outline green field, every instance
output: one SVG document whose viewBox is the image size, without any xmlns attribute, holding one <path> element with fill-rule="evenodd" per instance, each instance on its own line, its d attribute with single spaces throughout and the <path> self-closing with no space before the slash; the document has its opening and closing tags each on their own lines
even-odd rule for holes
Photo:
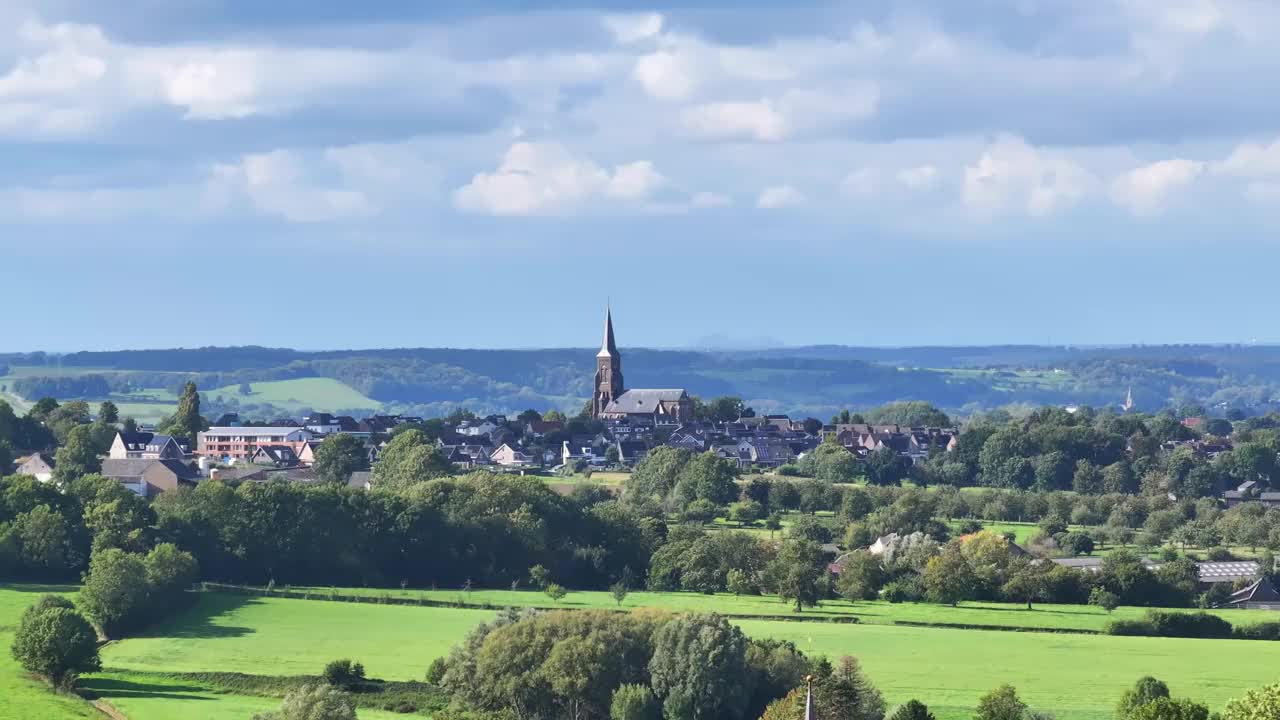
<svg viewBox="0 0 1280 720">
<path fill-rule="evenodd" d="M 1059 719 L 1109 717 L 1120 692 L 1143 674 L 1153 674 L 1167 681 L 1176 693 L 1196 697 L 1216 707 L 1247 690 L 1275 680 L 1280 643 L 1140 638 L 1031 632 L 1005 632 L 791 621 L 737 620 L 749 634 L 791 640 L 810 653 L 856 655 L 892 704 L 916 697 L 929 704 L 942 720 L 967 718 L 981 693 L 1002 682 L 1013 682 L 1031 705 L 1054 712 Z M 329 659 L 348 656 L 364 662 L 372 675 L 389 679 L 420 679 L 429 663 L 490 613 L 476 610 L 209 595 L 201 596 L 197 605 L 143 637 L 114 644 L 104 652 L 104 664 L 115 669 L 158 672 L 216 670 L 278 675 L 313 673 Z M 934 607 L 927 609 L 943 617 L 949 609 Z"/>
<path fill-rule="evenodd" d="M 65 594 L 76 589 L 72 587 L 17 586 L 0 584 L 0 718 L 21 718 L 25 720 L 60 720 L 66 718 L 96 718 L 102 716 L 83 700 L 77 697 L 56 695 L 48 690 L 44 684 L 28 677 L 25 672 L 13 659 L 9 651 L 13 638 L 13 633 L 22 611 L 44 591 L 55 591 Z"/>
<path fill-rule="evenodd" d="M 351 387 L 335 379 L 317 377 L 288 380 L 250 383 L 251 395 L 240 395 L 239 384 L 201 392 L 204 397 L 213 398 L 220 396 L 228 400 L 235 398 L 241 403 L 256 404 L 266 403 L 291 412 L 308 409 L 324 412 L 344 410 L 362 410 L 379 411 L 382 404 L 363 395 Z"/>
</svg>

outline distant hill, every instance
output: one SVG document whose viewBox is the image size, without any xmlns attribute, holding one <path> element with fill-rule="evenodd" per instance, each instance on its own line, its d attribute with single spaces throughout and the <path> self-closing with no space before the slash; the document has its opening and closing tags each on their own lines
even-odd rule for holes
<svg viewBox="0 0 1280 720">
<path fill-rule="evenodd" d="M 1232 407 L 1257 411 L 1271 409 L 1280 393 L 1280 347 L 1180 345 L 1174 346 L 1091 347 L 997 346 L 883 348 L 820 346 L 771 349 L 696 351 L 623 349 L 624 376 L 631 387 L 682 387 L 699 396 L 738 395 L 759 411 L 826 416 L 842 408 L 865 408 L 897 400 L 924 400 L 952 411 L 966 412 L 1012 404 L 1116 404 L 1131 386 L 1140 409 L 1154 409 L 1173 404 L 1197 403 L 1221 410 Z M 476 411 L 516 411 L 526 408 L 577 410 L 589 395 L 594 367 L 593 349 L 493 350 L 427 348 L 309 351 L 248 346 L 74 353 L 58 356 L 39 353 L 0 355 L 4 390 L 29 399 L 46 394 L 93 399 L 105 396 L 159 401 L 192 378 L 219 407 L 297 412 L 308 408 L 368 412 L 373 408 L 433 416 L 463 405 Z M 342 384 L 324 386 L 324 397 L 297 397 L 306 384 L 243 396 L 235 390 L 243 383 L 265 383 L 324 377 Z"/>
</svg>

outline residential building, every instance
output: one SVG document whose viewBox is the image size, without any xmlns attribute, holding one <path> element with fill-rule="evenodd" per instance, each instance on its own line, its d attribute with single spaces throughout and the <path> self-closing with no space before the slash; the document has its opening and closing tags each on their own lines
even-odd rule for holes
<svg viewBox="0 0 1280 720">
<path fill-rule="evenodd" d="M 153 497 L 161 492 L 173 490 L 181 486 L 193 486 L 201 479 L 198 471 L 180 460 L 166 459 L 120 459 L 108 458 L 102 462 L 102 475 L 120 482 L 126 488 L 144 497 Z"/>
<path fill-rule="evenodd" d="M 247 461 L 262 446 L 286 446 L 291 448 L 295 454 L 300 453 L 305 445 L 315 437 L 314 432 L 299 426 L 271 426 L 267 427 L 214 427 L 198 434 L 196 454 L 201 456 L 230 461 Z"/>
<path fill-rule="evenodd" d="M 171 436 L 145 432 L 127 432 L 121 431 L 116 434 L 107 456 L 112 459 L 165 459 L 182 460 L 188 453 L 177 440 Z"/>
<path fill-rule="evenodd" d="M 500 466 L 509 467 L 530 467 L 536 465 L 535 459 L 523 451 L 512 446 L 505 442 L 491 453 L 489 458 L 492 463 Z"/>
<path fill-rule="evenodd" d="M 264 445 L 258 447 L 249 459 L 250 464 L 282 468 L 294 467 L 299 465 L 299 457 L 292 447 L 285 445 Z"/>
<path fill-rule="evenodd" d="M 1243 609 L 1280 610 L 1280 594 L 1268 578 L 1262 577 L 1251 585 L 1233 594 L 1226 606 Z"/>
<path fill-rule="evenodd" d="M 52 481 L 54 466 L 53 456 L 37 453 L 18 459 L 15 463 L 14 474 L 32 476 L 42 483 Z"/>
</svg>

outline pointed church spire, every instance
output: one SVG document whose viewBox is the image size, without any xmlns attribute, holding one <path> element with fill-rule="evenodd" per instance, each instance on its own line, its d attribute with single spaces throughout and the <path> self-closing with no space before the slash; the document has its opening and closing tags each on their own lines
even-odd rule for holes
<svg viewBox="0 0 1280 720">
<path fill-rule="evenodd" d="M 604 335 L 601 350 L 596 357 L 616 357 L 618 352 L 615 340 L 611 316 L 611 307 L 607 306 Z"/>
</svg>

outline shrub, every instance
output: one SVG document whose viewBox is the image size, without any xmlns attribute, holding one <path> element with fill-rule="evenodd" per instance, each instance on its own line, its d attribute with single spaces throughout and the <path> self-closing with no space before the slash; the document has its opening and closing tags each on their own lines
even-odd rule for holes
<svg viewBox="0 0 1280 720">
<path fill-rule="evenodd" d="M 1067 532 L 1059 537 L 1058 542 L 1061 549 L 1073 556 L 1086 555 L 1092 554 L 1095 548 L 1095 544 L 1091 536 L 1085 533 L 1077 532 Z"/>
<path fill-rule="evenodd" d="M 1249 625 L 1233 627 L 1232 637 L 1239 639 L 1264 640 L 1280 640 L 1280 622 L 1274 621 L 1270 621 Z"/>
<path fill-rule="evenodd" d="M 427 682 L 436 685 L 440 685 L 448 668 L 447 662 L 444 657 L 437 657 L 429 665 L 425 678 Z"/>
<path fill-rule="evenodd" d="M 916 700 L 912 699 L 899 707 L 889 716 L 889 720 L 936 720 L 934 715 L 930 712 L 927 706 Z"/>
<path fill-rule="evenodd" d="M 1022 720 L 1028 708 L 1021 700 L 1012 686 L 1006 684 L 998 687 L 981 698 L 975 712 L 975 720 Z"/>
<path fill-rule="evenodd" d="M 777 474 L 781 476 L 790 477 L 802 477 L 806 476 L 804 472 L 800 466 L 796 464 L 782 464 L 777 469 Z"/>
<path fill-rule="evenodd" d="M 255 715 L 253 720 L 356 720 L 355 704 L 348 694 L 324 684 L 317 684 L 302 687 L 285 695 L 280 711 Z"/>
<path fill-rule="evenodd" d="M 357 687 L 365 680 L 365 670 L 362 664 L 348 659 L 338 659 L 328 663 L 323 670 L 322 677 L 328 685 L 349 690 Z"/>
<path fill-rule="evenodd" d="M 1220 562 L 1233 561 L 1234 557 L 1229 549 L 1224 547 L 1213 547 L 1207 553 L 1207 558 L 1209 561 Z"/>
<path fill-rule="evenodd" d="M 73 686 L 78 673 L 100 670 L 97 636 L 89 622 L 78 612 L 67 606 L 65 599 L 45 595 L 35 606 L 24 613 L 15 634 L 11 651 L 15 659 L 27 670 L 45 677 L 54 687 L 66 689 Z"/>
<path fill-rule="evenodd" d="M 1150 610 L 1142 620 L 1111 620 L 1106 627 L 1106 634 L 1116 635 L 1218 639 L 1233 637 L 1232 625 L 1222 618 L 1203 612 L 1171 612 Z"/>
</svg>

